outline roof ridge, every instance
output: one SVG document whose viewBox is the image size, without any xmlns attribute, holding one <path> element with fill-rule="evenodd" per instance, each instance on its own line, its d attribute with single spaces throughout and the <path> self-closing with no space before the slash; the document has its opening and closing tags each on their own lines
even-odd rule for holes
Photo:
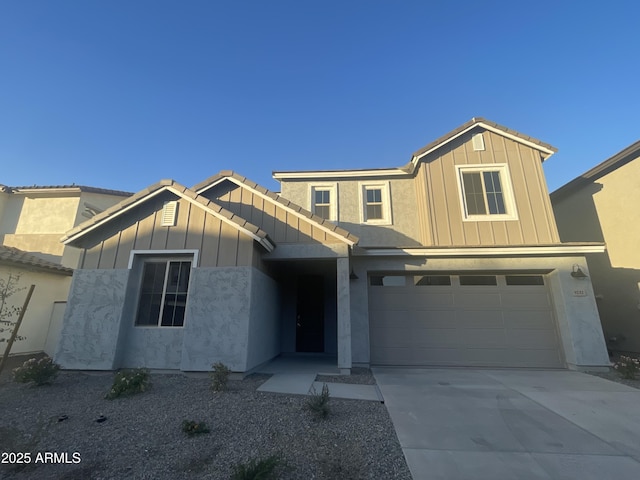
<svg viewBox="0 0 640 480">
<path fill-rule="evenodd" d="M 322 218 L 316 215 L 291 201 L 285 197 L 264 187 L 232 170 L 222 170 L 217 174 L 210 177 L 192 188 L 196 191 L 200 190 L 204 192 L 215 183 L 227 178 L 233 178 L 241 185 L 254 190 L 280 204 L 284 207 L 292 209 L 297 213 L 311 221 L 335 234 L 340 236 L 356 244 L 360 239 L 345 229 L 328 220 Z"/>
</svg>

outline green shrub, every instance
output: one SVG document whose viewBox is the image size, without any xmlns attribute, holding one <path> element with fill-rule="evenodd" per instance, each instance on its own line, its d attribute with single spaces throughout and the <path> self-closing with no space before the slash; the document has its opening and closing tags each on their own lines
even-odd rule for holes
<svg viewBox="0 0 640 480">
<path fill-rule="evenodd" d="M 45 356 L 39 359 L 32 358 L 23 363 L 23 365 L 14 369 L 12 373 L 15 381 L 19 383 L 27 383 L 32 382 L 38 385 L 48 384 L 53 382 L 58 373 L 60 366 L 54 362 L 50 357 Z"/>
<path fill-rule="evenodd" d="M 221 391 L 226 390 L 229 378 L 231 371 L 226 365 L 220 362 L 218 362 L 212 365 L 213 370 L 210 375 L 211 377 L 211 388 L 215 391 Z"/>
<path fill-rule="evenodd" d="M 622 378 L 627 379 L 635 379 L 640 371 L 640 360 L 627 356 L 621 356 L 618 362 L 614 363 L 614 369 L 619 373 Z"/>
<path fill-rule="evenodd" d="M 252 459 L 245 464 L 243 463 L 239 464 L 234 467 L 234 471 L 231 477 L 231 480 L 271 480 L 276 478 L 276 471 L 278 467 L 284 464 L 282 458 L 278 455 L 272 455 L 262 459 Z"/>
<path fill-rule="evenodd" d="M 323 385 L 321 393 L 316 393 L 315 387 L 312 387 L 310 395 L 305 404 L 305 408 L 313 414 L 317 418 L 326 418 L 330 411 L 329 401 L 330 399 L 329 389 L 326 383 Z"/>
<path fill-rule="evenodd" d="M 149 372 L 145 369 L 134 369 L 132 370 L 124 370 L 117 373 L 116 375 L 111 389 L 105 398 L 110 399 L 114 399 L 123 396 L 128 396 L 143 392 L 149 387 Z"/>
<path fill-rule="evenodd" d="M 200 422 L 193 421 L 189 420 L 184 420 L 182 423 L 182 431 L 188 435 L 191 436 L 208 433 L 210 432 L 210 430 L 204 421 Z"/>
</svg>

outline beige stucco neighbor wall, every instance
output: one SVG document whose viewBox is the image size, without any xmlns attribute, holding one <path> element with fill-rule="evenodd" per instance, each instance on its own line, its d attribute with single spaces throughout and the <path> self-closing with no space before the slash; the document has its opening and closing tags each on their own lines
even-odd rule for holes
<svg viewBox="0 0 640 480">
<path fill-rule="evenodd" d="M 614 350 L 640 352 L 640 157 L 630 162 L 565 196 L 554 198 L 554 209 L 562 241 L 605 241 L 607 253 L 588 255 L 588 261 L 603 327 L 609 347 Z"/>
<path fill-rule="evenodd" d="M 20 275 L 19 287 L 26 287 L 9 298 L 12 306 L 22 307 L 28 291 L 28 287 L 32 284 L 36 286 L 17 335 L 26 337 L 26 339 L 15 342 L 11 350 L 11 355 L 44 351 L 46 345 L 56 343 L 59 332 L 55 330 L 50 332 L 50 320 L 54 311 L 54 303 L 66 301 L 71 280 L 71 276 L 59 275 L 37 271 L 29 271 L 19 268 L 0 265 L 0 278 L 6 281 L 10 273 Z M 0 354 L 4 353 L 7 342 L 0 342 Z M 7 331 L 0 333 L 1 338 L 8 339 L 11 334 Z"/>
</svg>

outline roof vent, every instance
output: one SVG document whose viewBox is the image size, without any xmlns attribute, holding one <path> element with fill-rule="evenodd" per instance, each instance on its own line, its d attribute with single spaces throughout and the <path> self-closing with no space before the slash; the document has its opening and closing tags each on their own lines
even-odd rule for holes
<svg viewBox="0 0 640 480">
<path fill-rule="evenodd" d="M 482 133 L 477 133 L 472 136 L 472 140 L 473 148 L 474 151 L 484 151 L 485 147 L 483 135 Z"/>
<path fill-rule="evenodd" d="M 178 201 L 169 201 L 164 203 L 162 214 L 161 226 L 166 227 L 176 226 L 176 220 L 178 205 Z"/>
</svg>

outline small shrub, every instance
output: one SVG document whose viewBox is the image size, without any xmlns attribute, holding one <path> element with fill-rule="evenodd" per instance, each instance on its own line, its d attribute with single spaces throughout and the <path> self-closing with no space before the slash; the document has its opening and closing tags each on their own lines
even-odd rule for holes
<svg viewBox="0 0 640 480">
<path fill-rule="evenodd" d="M 12 373 L 15 381 L 19 383 L 27 383 L 32 382 L 38 385 L 48 384 L 52 383 L 58 373 L 60 366 L 54 362 L 50 357 L 45 356 L 39 359 L 32 358 L 23 363 L 23 365 L 14 369 Z"/>
<path fill-rule="evenodd" d="M 226 390 L 229 378 L 231 371 L 226 365 L 220 362 L 218 362 L 212 365 L 213 370 L 211 373 L 211 388 L 215 391 L 221 391 Z"/>
<path fill-rule="evenodd" d="M 279 455 L 272 455 L 262 459 L 252 459 L 248 462 L 246 464 L 242 463 L 235 466 L 230 480 L 271 480 L 276 478 L 276 469 L 285 463 Z"/>
<path fill-rule="evenodd" d="M 326 418 L 330 411 L 329 401 L 330 399 L 329 389 L 326 383 L 323 385 L 321 393 L 317 393 L 314 386 L 306 402 L 305 407 L 308 410 L 317 418 Z"/>
<path fill-rule="evenodd" d="M 622 378 L 627 379 L 635 379 L 640 371 L 640 359 L 634 358 L 627 356 L 621 356 L 618 362 L 614 363 L 614 369 L 619 373 Z"/>
<path fill-rule="evenodd" d="M 182 431 L 188 435 L 191 436 L 208 433 L 210 432 L 210 430 L 204 421 L 200 422 L 193 421 L 187 420 L 182 421 Z"/>
<path fill-rule="evenodd" d="M 134 369 L 132 370 L 124 370 L 117 373 L 116 375 L 111 389 L 105 398 L 110 399 L 114 399 L 119 397 L 132 395 L 143 392 L 149 387 L 149 372 L 145 369 Z"/>
</svg>

